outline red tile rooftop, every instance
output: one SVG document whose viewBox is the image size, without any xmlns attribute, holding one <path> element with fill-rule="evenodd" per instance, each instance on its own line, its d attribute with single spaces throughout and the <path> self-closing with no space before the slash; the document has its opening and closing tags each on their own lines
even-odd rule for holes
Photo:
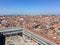
<svg viewBox="0 0 60 45">
<path fill-rule="evenodd" d="M 33 32 L 36 33 L 36 34 L 41 36 L 53 42 L 58 44 L 59 45 L 60 45 L 60 35 L 58 31 L 59 31 L 58 28 L 60 28 L 60 16 L 15 16 L 17 17 L 12 16 L 8 17 L 10 16 L 6 16 L 4 17 L 0 17 L 0 29 L 10 27 L 15 27 L 19 26 Z M 2 21 L 3 20 L 7 21 L 7 23 L 2 24 L 1 20 Z"/>
</svg>

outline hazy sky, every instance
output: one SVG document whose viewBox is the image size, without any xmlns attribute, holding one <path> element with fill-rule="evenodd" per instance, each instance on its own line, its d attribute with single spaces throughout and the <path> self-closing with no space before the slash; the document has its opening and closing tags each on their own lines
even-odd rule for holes
<svg viewBox="0 0 60 45">
<path fill-rule="evenodd" d="M 53 14 L 60 14 L 60 0 L 0 0 L 0 14 L 43 14 L 41 13 L 50 14 L 48 13 Z"/>
</svg>

